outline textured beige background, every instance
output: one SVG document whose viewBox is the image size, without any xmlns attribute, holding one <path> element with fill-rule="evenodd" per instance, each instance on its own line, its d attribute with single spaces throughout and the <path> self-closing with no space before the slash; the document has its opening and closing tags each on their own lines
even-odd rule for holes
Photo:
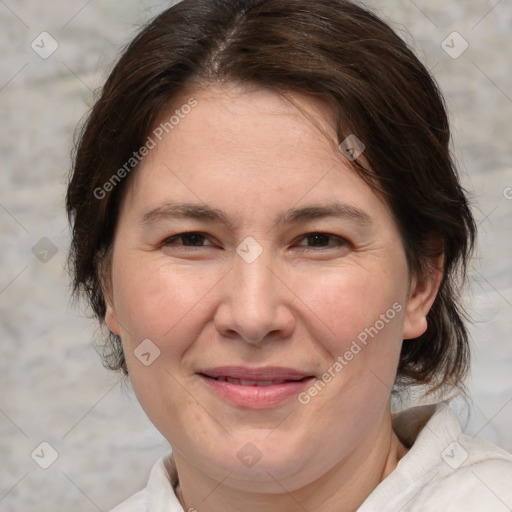
<svg viewBox="0 0 512 512">
<path fill-rule="evenodd" d="M 87 313 L 69 305 L 68 282 L 63 267 L 69 239 L 63 204 L 74 127 L 92 102 L 92 91 L 101 84 L 120 49 L 138 29 L 139 25 L 171 3 L 103 0 L 56 2 L 0 0 L 0 156 L 0 346 L 0 511 L 105 511 L 143 486 L 153 461 L 169 447 L 143 414 L 128 388 L 115 376 L 104 371 L 90 341 L 98 334 L 94 323 L 86 318 Z M 512 169 L 510 123 L 512 116 L 512 74 L 510 68 L 512 5 L 507 1 L 430 0 L 369 1 L 415 47 L 421 59 L 432 69 L 445 94 L 453 123 L 455 149 L 468 189 L 472 192 L 480 231 L 479 252 L 472 266 L 472 287 L 467 299 L 473 303 L 474 369 L 470 383 L 475 407 L 466 431 L 483 436 L 512 451 L 512 342 L 510 334 L 512 311 L 512 238 L 511 234 L 512 200 L 504 196 L 505 187 L 512 187 Z M 42 31 L 48 31 L 60 46 L 49 58 L 43 59 L 31 49 L 31 43 Z M 36 465 L 30 454 L 45 440 L 60 454 L 54 464 L 45 470 Z M 458 31 L 470 46 L 457 60 L 446 54 L 440 43 L 453 31 Z M 32 253 L 33 246 L 41 259 L 45 247 L 48 251 L 46 264 Z"/>
</svg>

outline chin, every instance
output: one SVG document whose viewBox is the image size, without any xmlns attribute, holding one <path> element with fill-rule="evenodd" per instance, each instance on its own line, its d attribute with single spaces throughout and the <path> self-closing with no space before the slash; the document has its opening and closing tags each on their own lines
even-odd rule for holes
<svg viewBox="0 0 512 512">
<path fill-rule="evenodd" d="M 228 445 L 217 444 L 213 454 L 211 449 L 208 459 L 203 456 L 198 459 L 200 465 L 204 467 L 215 479 L 222 481 L 228 474 L 230 475 L 225 483 L 241 490 L 255 492 L 259 491 L 273 493 L 282 492 L 282 488 L 276 482 L 288 482 L 287 486 L 291 488 L 299 488 L 309 482 L 304 470 L 310 466 L 312 456 L 298 444 L 291 442 L 290 436 L 283 433 L 271 434 L 265 433 L 259 441 L 244 441 L 252 436 L 237 436 L 237 441 L 231 440 Z M 275 439 L 270 438 L 275 435 Z"/>
</svg>

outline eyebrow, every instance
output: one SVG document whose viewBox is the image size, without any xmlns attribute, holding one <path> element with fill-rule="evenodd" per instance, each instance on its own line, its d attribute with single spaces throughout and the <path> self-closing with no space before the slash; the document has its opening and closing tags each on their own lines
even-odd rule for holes
<svg viewBox="0 0 512 512">
<path fill-rule="evenodd" d="M 314 205 L 290 209 L 274 219 L 274 225 L 278 225 L 295 224 L 312 220 L 332 217 L 351 220 L 363 225 L 373 225 L 371 217 L 366 212 L 352 205 L 336 202 L 320 205 Z M 225 213 L 218 209 L 204 204 L 166 202 L 145 213 L 139 222 L 143 225 L 148 225 L 162 219 L 170 219 L 175 218 L 201 220 L 213 223 L 220 223 L 226 226 L 232 231 L 234 231 L 234 226 Z"/>
</svg>

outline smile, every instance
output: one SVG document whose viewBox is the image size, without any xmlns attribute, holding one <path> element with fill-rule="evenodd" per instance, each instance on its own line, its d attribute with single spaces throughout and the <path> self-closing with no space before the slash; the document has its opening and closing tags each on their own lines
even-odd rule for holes
<svg viewBox="0 0 512 512">
<path fill-rule="evenodd" d="M 315 378 L 313 375 L 290 368 L 268 367 L 261 368 L 231 367 L 218 367 L 203 370 L 197 373 L 201 380 L 207 385 L 209 390 L 218 398 L 227 403 L 238 408 L 253 409 L 264 409 L 276 407 L 301 392 L 308 383 Z"/>
<path fill-rule="evenodd" d="M 258 386 L 262 387 L 281 384 L 287 381 L 281 380 L 263 380 L 259 381 L 253 380 L 246 380 L 238 379 L 230 377 L 219 377 L 214 379 L 220 382 L 228 382 L 234 384 L 245 386 Z"/>
</svg>

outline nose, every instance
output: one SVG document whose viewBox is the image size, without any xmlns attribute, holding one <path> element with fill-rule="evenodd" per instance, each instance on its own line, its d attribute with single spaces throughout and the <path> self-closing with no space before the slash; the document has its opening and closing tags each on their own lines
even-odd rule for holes
<svg viewBox="0 0 512 512">
<path fill-rule="evenodd" d="M 293 332 L 295 325 L 295 318 L 290 307 L 293 294 L 278 274 L 276 266 L 264 252 L 257 260 L 249 263 L 237 255 L 234 256 L 233 268 L 223 280 L 222 299 L 215 313 L 214 324 L 218 332 L 224 337 L 233 339 L 237 338 L 254 346 L 268 341 L 288 338 Z"/>
</svg>

